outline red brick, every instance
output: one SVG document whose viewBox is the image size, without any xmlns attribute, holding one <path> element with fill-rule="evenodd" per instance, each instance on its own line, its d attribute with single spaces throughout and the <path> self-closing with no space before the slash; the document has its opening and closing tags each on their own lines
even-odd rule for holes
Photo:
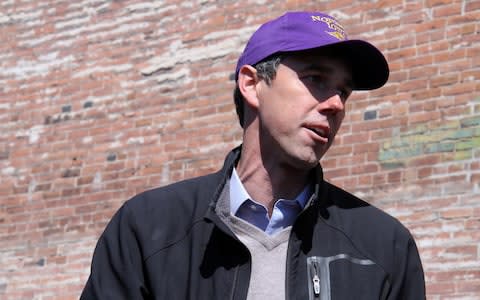
<svg viewBox="0 0 480 300">
<path fill-rule="evenodd" d="M 480 8 L 480 2 L 476 1 L 471 1 L 467 2 L 465 6 L 465 9 L 467 12 L 472 11 L 479 10 Z"/>
<path fill-rule="evenodd" d="M 455 209 L 450 209 L 447 211 L 440 212 L 440 216 L 447 219 L 460 218 L 471 216 L 473 212 L 473 209 L 471 208 L 453 208 Z"/>
<path fill-rule="evenodd" d="M 448 16 L 454 16 L 460 14 L 461 14 L 461 5 L 450 5 L 446 4 L 448 5 L 444 5 L 434 8 L 433 11 L 433 16 L 436 18 Z"/>
<path fill-rule="evenodd" d="M 21 18 L 44 8 L 34 1 L 23 1 L 14 7 L 4 4 L 10 18 L 19 18 L 16 24 L 3 24 L 0 33 L 7 41 L 0 46 L 2 61 L 0 100 L 0 203 L 0 216 L 3 263 L 15 267 L 7 279 L 5 299 L 77 299 L 88 274 L 90 258 L 97 238 L 114 212 L 126 199 L 146 189 L 217 170 L 229 148 L 239 144 L 242 136 L 231 99 L 234 81 L 229 79 L 243 44 L 215 58 L 207 58 L 211 53 L 201 53 L 204 46 L 239 40 L 236 31 L 254 27 L 287 9 L 319 9 L 338 12 L 351 38 L 366 38 L 385 52 L 391 71 L 388 85 L 378 90 L 354 93 L 347 103 L 347 115 L 333 147 L 322 161 L 326 178 L 354 193 L 369 195 L 369 200 L 399 217 L 416 235 L 427 276 L 427 299 L 474 298 L 479 292 L 479 272 L 474 241 L 480 240 L 477 188 L 480 177 L 479 151 L 473 151 L 471 160 L 459 160 L 454 152 L 395 159 L 394 168 L 379 161 L 379 151 L 394 140 L 411 137 L 419 127 L 425 126 L 424 135 L 437 134 L 454 135 L 455 128 L 446 126 L 452 120 L 475 119 L 480 111 L 478 102 L 480 57 L 478 27 L 480 2 L 451 0 L 356 2 L 346 0 L 317 3 L 302 1 L 275 2 L 257 7 L 254 15 L 241 3 L 206 2 L 165 10 L 146 6 L 140 10 L 126 8 L 130 5 L 148 3 L 141 0 L 112 2 L 95 21 L 95 30 L 89 29 L 92 22 L 60 27 L 61 22 L 71 21 L 76 9 L 64 2 L 53 4 L 32 23 Z M 140 71 L 162 55 L 178 63 L 146 77 Z M 176 81 L 158 83 L 159 76 L 185 70 L 188 75 Z M 364 122 L 364 112 L 375 109 L 378 118 Z M 179 15 L 191 17 L 199 23 L 179 23 Z M 39 129 L 37 142 L 33 142 L 35 129 Z M 72 107 L 70 112 L 61 112 L 65 105 Z M 35 265 L 44 256 L 45 266 Z M 69 169 L 73 177 L 62 178 Z M 71 34 L 83 26 L 82 34 Z M 113 152 L 116 161 L 106 160 Z M 197 56 L 183 55 L 190 50 Z M 35 47 L 24 44 L 37 41 Z M 141 137 L 143 143 L 131 143 Z M 214 39 L 210 33 L 219 33 Z"/>
</svg>

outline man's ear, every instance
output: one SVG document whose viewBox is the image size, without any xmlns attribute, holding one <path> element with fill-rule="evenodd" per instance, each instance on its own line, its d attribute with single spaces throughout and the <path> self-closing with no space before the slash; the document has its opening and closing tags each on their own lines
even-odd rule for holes
<svg viewBox="0 0 480 300">
<path fill-rule="evenodd" d="M 240 68 L 238 76 L 238 86 L 244 98 L 246 103 L 251 107 L 258 108 L 259 102 L 257 95 L 257 89 L 256 87 L 260 80 L 257 75 L 257 70 L 253 67 L 249 65 L 245 65 Z"/>
</svg>

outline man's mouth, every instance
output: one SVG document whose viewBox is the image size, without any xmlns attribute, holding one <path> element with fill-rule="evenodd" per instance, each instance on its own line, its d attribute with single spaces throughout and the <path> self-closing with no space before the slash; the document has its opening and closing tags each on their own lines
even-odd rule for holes
<svg viewBox="0 0 480 300">
<path fill-rule="evenodd" d="M 308 129 L 314 132 L 318 135 L 324 137 L 328 137 L 328 133 L 327 135 L 326 130 L 319 128 L 313 128 L 309 127 Z"/>
<path fill-rule="evenodd" d="M 318 136 L 322 138 L 327 139 L 329 138 L 329 133 L 330 131 L 328 127 L 324 126 L 317 126 L 309 125 L 311 126 L 306 126 L 306 128 L 314 133 Z"/>
</svg>

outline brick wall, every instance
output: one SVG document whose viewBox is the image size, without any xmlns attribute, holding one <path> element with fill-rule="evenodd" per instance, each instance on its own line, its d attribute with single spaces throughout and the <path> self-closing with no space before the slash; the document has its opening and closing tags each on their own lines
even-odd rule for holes
<svg viewBox="0 0 480 300">
<path fill-rule="evenodd" d="M 210 1 L 81 0 L 77 1 L 2 1 L 0 5 L 0 298 L 5 300 L 34 299 L 76 299 L 88 275 L 91 256 L 96 240 L 114 211 L 126 200 L 138 192 L 185 178 L 207 173 L 218 168 L 228 150 L 240 142 L 241 135 L 231 98 L 233 84 L 232 75 L 236 60 L 248 37 L 260 23 L 287 10 L 324 10 L 340 18 L 352 37 L 366 37 L 385 52 L 391 67 L 391 78 L 383 90 L 356 93 L 348 103 L 348 115 L 334 147 L 323 161 L 329 180 L 386 210 L 404 222 L 416 237 L 425 268 L 429 299 L 480 299 L 480 73 L 480 0 L 286 1 Z"/>
</svg>

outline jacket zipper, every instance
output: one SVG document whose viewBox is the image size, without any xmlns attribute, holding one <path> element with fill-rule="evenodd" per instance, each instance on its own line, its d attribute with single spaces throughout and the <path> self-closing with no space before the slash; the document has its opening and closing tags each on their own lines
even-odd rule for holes
<svg viewBox="0 0 480 300">
<path fill-rule="evenodd" d="M 291 256 L 292 246 L 292 232 L 288 242 L 287 255 L 286 269 L 285 292 L 286 300 L 290 299 L 289 282 L 288 277 L 289 279 L 291 260 L 292 260 Z M 313 194 L 310 199 L 307 203 L 308 207 L 301 211 L 297 217 L 297 220 L 306 213 L 304 212 L 318 200 L 319 189 L 319 185 L 317 182 L 314 186 L 314 190 Z M 319 299 L 321 289 L 320 286 L 320 279 L 318 265 L 317 263 L 316 269 L 317 271 L 318 285 L 319 286 L 315 285 L 319 291 L 318 295 L 314 298 L 312 294 L 311 295 L 312 290 L 311 290 L 313 282 L 313 277 L 311 281 L 309 279 L 309 291 L 310 299 L 314 299 Z M 308 262 L 310 258 L 308 258 L 306 263 L 311 264 Z M 292 231 L 293 233 L 293 228 L 295 224 L 292 227 Z M 317 258 L 312 257 L 313 260 Z M 311 271 L 307 270 L 309 273 Z M 309 267 L 306 268 L 309 269 Z"/>
<path fill-rule="evenodd" d="M 312 300 L 320 299 L 321 293 L 321 275 L 319 262 L 318 262 L 316 257 L 308 257 L 307 260 L 308 283 L 309 289 L 309 299 Z"/>
<path fill-rule="evenodd" d="M 320 278 L 319 278 L 317 269 L 316 264 L 313 264 L 314 270 L 314 275 L 312 279 L 313 283 L 313 288 L 315 296 L 319 296 L 320 294 Z"/>
</svg>

